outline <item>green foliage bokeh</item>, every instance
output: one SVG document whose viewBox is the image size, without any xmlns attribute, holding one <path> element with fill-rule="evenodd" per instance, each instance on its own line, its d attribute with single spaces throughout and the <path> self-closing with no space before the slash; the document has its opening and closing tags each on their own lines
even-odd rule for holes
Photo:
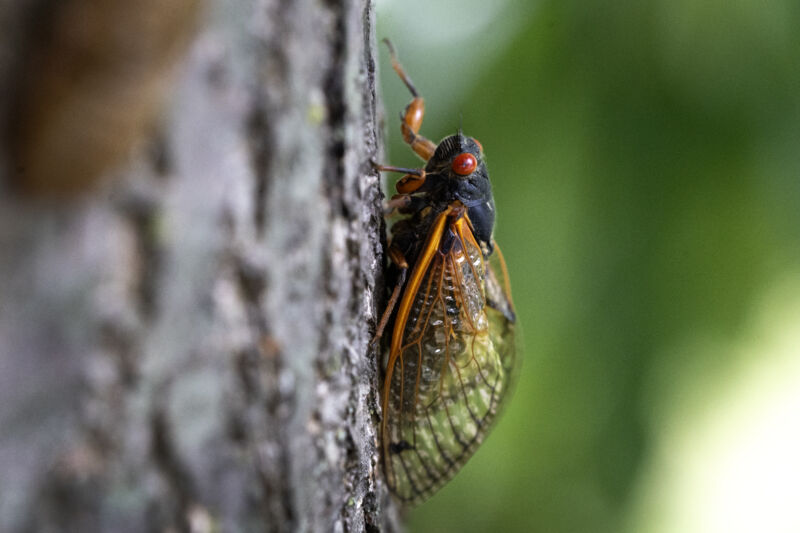
<svg viewBox="0 0 800 533">
<path fill-rule="evenodd" d="M 476 531 L 619 532 L 627 528 L 641 473 L 653 450 L 658 406 L 675 400 L 687 365 L 705 370 L 711 380 L 736 361 L 730 350 L 700 350 L 682 358 L 679 347 L 695 339 L 736 339 L 757 297 L 777 276 L 800 271 L 800 6 L 795 0 L 595 2 L 577 1 L 505 2 L 505 15 L 467 40 L 414 39 L 445 25 L 457 27 L 472 15 L 468 6 L 454 11 L 378 6 L 378 38 L 391 36 L 407 69 L 428 103 L 423 133 L 435 141 L 453 132 L 459 123 L 485 147 L 498 210 L 496 237 L 508 262 L 524 339 L 524 361 L 516 395 L 491 436 L 459 475 L 433 499 L 411 513 L 411 531 Z M 392 164 L 419 166 L 400 140 L 398 113 L 409 99 L 381 49 L 380 67 Z M 482 45 L 496 34 L 507 39 L 494 48 Z"/>
</svg>

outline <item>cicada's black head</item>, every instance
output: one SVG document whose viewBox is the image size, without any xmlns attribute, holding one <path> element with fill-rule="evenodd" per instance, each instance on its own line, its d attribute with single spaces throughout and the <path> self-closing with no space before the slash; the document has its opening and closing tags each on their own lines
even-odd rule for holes
<svg viewBox="0 0 800 533">
<path fill-rule="evenodd" d="M 433 155 L 428 162 L 425 169 L 428 174 L 438 174 L 456 180 L 462 180 L 480 176 L 488 180 L 488 176 L 483 159 L 482 147 L 475 139 L 465 136 L 460 131 L 456 134 L 446 137 L 438 145 Z"/>
<path fill-rule="evenodd" d="M 494 202 L 487 169 L 483 157 L 482 147 L 478 141 L 459 132 L 447 137 L 440 142 L 425 168 L 427 174 L 426 185 L 431 187 L 431 191 L 443 204 L 458 200 L 468 208 L 469 217 L 475 230 L 475 236 L 491 250 L 491 237 L 495 216 Z"/>
</svg>

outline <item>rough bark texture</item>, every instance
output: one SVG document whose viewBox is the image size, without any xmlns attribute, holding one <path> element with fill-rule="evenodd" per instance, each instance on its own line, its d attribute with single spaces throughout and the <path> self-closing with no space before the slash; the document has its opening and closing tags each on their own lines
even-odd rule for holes
<svg viewBox="0 0 800 533">
<path fill-rule="evenodd" d="M 370 166 L 377 152 L 373 11 L 369 0 L 214 0 L 204 4 L 182 55 L 170 48 L 171 68 L 158 65 L 165 103 L 154 130 L 145 116 L 120 125 L 133 128 L 122 146 L 104 153 L 103 136 L 114 136 L 103 114 L 129 109 L 123 98 L 100 106 L 95 99 L 135 85 L 143 72 L 128 72 L 91 98 L 92 112 L 55 114 L 73 101 L 62 97 L 25 136 L 10 126 L 0 144 L 0 531 L 354 531 L 395 529 L 395 511 L 380 482 L 377 442 L 378 362 L 368 345 L 381 295 L 380 180 Z M 63 53 L 29 38 L 31 15 L 85 2 L 90 13 L 95 0 L 25 1 L 0 3 L 0 117 L 6 124 L 19 109 L 39 109 L 56 97 L 36 95 L 31 88 L 52 74 L 40 55 Z M 80 159 L 103 153 L 102 164 L 82 166 L 75 186 L 46 188 L 57 179 L 46 174 L 56 151 L 40 138 Z M 123 157 L 125 162 L 96 185 L 89 173 Z M 38 156 L 46 160 L 32 187 L 25 184 Z M 171 3 L 144 2 L 154 9 Z M 127 65 L 124 57 L 107 64 Z"/>
</svg>

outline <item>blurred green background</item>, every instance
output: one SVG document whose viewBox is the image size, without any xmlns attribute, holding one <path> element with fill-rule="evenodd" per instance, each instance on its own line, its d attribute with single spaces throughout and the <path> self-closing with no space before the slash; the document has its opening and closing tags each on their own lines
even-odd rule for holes
<svg viewBox="0 0 800 533">
<path fill-rule="evenodd" d="M 485 147 L 498 210 L 496 237 L 506 256 L 524 336 L 524 362 L 516 394 L 491 436 L 457 477 L 428 502 L 409 513 L 410 531 L 659 532 L 800 532 L 800 4 L 797 0 L 483 1 L 436 2 L 379 0 L 377 36 L 393 39 L 401 60 L 427 102 L 423 134 L 435 141 L 455 131 L 459 124 Z M 410 98 L 381 47 L 381 81 L 390 141 L 387 163 L 405 166 L 421 165 L 400 139 L 398 115 Z"/>
</svg>

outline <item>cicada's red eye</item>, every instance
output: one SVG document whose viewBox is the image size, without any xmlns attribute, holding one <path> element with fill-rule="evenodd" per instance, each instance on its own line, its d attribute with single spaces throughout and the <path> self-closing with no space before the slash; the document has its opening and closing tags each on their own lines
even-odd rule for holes
<svg viewBox="0 0 800 533">
<path fill-rule="evenodd" d="M 477 167 L 477 160 L 473 154 L 466 152 L 464 152 L 455 157 L 451 167 L 454 172 L 459 175 L 464 176 L 471 174 Z"/>
</svg>

